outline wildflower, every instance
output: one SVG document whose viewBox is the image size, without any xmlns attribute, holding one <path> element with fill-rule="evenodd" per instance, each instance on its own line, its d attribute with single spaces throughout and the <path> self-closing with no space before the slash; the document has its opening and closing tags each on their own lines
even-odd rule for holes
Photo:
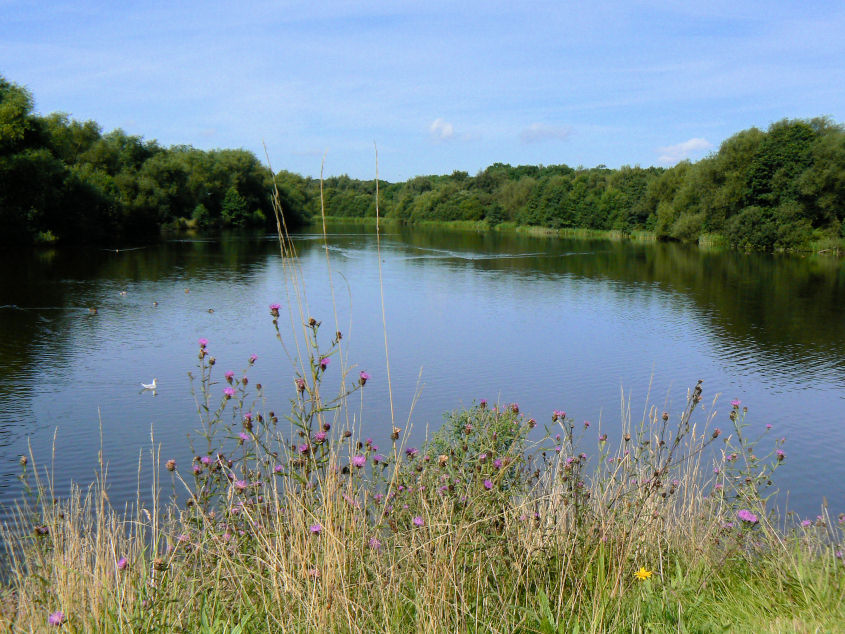
<svg viewBox="0 0 845 634">
<path fill-rule="evenodd" d="M 599 441 L 601 442 L 605 442 L 607 439 L 607 435 L 608 434 L 604 433 L 599 436 Z"/>
<path fill-rule="evenodd" d="M 198 342 L 201 349 L 205 349 L 208 343 L 208 339 L 204 338 L 200 338 Z"/>
<path fill-rule="evenodd" d="M 391 438 L 394 440 L 397 440 L 401 431 L 401 428 L 394 426 L 392 428 Z"/>
<path fill-rule="evenodd" d="M 485 399 L 481 399 L 479 403 L 479 405 L 481 409 L 485 409 L 487 407 L 488 401 Z"/>
<path fill-rule="evenodd" d="M 562 420 L 566 419 L 566 412 L 561 410 L 554 410 L 553 413 L 553 421 Z"/>
<path fill-rule="evenodd" d="M 240 492 L 244 491 L 246 489 L 247 485 L 246 481 L 242 480 L 236 480 L 234 483 L 235 488 Z"/>
<path fill-rule="evenodd" d="M 234 372 L 230 370 L 226 372 L 224 376 L 225 376 L 226 381 L 230 384 L 233 382 Z"/>
<path fill-rule="evenodd" d="M 176 463 L 174 459 L 171 459 L 166 462 L 166 466 L 167 470 L 171 472 L 175 471 L 176 467 Z"/>
<path fill-rule="evenodd" d="M 321 370 L 325 371 L 328 366 L 330 362 L 330 360 L 328 357 L 324 357 L 319 360 L 319 365 Z"/>
<path fill-rule="evenodd" d="M 248 360 L 249 364 L 252 365 L 254 364 L 258 357 L 255 353 L 251 354 Z"/>
<path fill-rule="evenodd" d="M 241 443 L 250 440 L 250 435 L 245 432 L 239 432 L 238 437 Z"/>
<path fill-rule="evenodd" d="M 555 445 L 554 450 L 557 454 L 561 453 L 562 449 L 562 447 L 560 446 L 556 446 Z"/>
<path fill-rule="evenodd" d="M 359 375 L 359 382 L 361 386 L 364 386 L 369 379 L 370 379 L 370 374 L 365 371 L 361 371 Z"/>
<path fill-rule="evenodd" d="M 420 516 L 415 516 L 412 521 L 415 526 L 420 527 L 424 526 L 424 519 Z"/>
<path fill-rule="evenodd" d="M 746 509 L 741 509 L 743 510 L 738 511 L 737 516 L 739 519 L 750 524 L 756 524 L 758 521 L 758 517 L 750 511 Z"/>
<path fill-rule="evenodd" d="M 767 424 L 766 427 L 767 430 L 771 430 L 772 428 L 772 424 Z"/>
<path fill-rule="evenodd" d="M 302 393 L 305 390 L 306 384 L 303 378 L 298 378 L 296 379 L 295 380 L 295 384 L 298 392 Z"/>
<path fill-rule="evenodd" d="M 354 455 L 351 460 L 353 467 L 360 468 L 364 466 L 366 462 L 366 457 L 363 455 Z"/>
<path fill-rule="evenodd" d="M 501 459 L 497 458 L 496 458 L 493 463 L 493 464 L 496 469 L 500 469 L 502 467 L 503 463 Z"/>
<path fill-rule="evenodd" d="M 741 401 L 737 399 L 735 399 L 731 401 L 731 406 L 736 409 L 738 409 L 741 404 Z"/>
<path fill-rule="evenodd" d="M 376 454 L 373 458 L 373 464 L 386 464 L 387 462 L 387 457 L 381 454 Z"/>
<path fill-rule="evenodd" d="M 368 542 L 370 549 L 375 550 L 380 550 L 382 543 L 375 537 L 371 537 Z"/>
<path fill-rule="evenodd" d="M 207 456 L 202 456 L 200 460 L 204 465 L 208 465 L 212 462 L 211 457 L 206 455 Z"/>
<path fill-rule="evenodd" d="M 583 425 L 585 430 L 586 429 L 589 428 L 590 424 L 590 422 L 588 421 L 584 421 Z"/>
<path fill-rule="evenodd" d="M 309 527 L 310 533 L 313 535 L 318 535 L 322 532 L 323 528 L 320 523 L 315 523 Z"/>
<path fill-rule="evenodd" d="M 283 471 L 283 466 L 281 465 L 275 465 L 273 471 L 277 474 L 281 474 Z"/>
<path fill-rule="evenodd" d="M 301 444 L 298 448 L 298 452 L 303 455 L 307 455 L 309 452 L 309 448 L 308 444 Z"/>
<path fill-rule="evenodd" d="M 648 570 L 644 567 L 642 567 L 633 574 L 638 580 L 643 581 L 647 580 L 653 575 L 653 571 Z"/>
<path fill-rule="evenodd" d="M 128 561 L 125 557 L 121 557 L 117 562 L 117 566 L 118 570 L 122 571 L 126 569 L 128 565 Z"/>
<path fill-rule="evenodd" d="M 776 452 L 777 460 L 782 462 L 785 458 L 785 453 L 783 450 L 777 449 Z"/>
<path fill-rule="evenodd" d="M 449 459 L 447 455 L 443 454 L 440 454 L 438 458 L 438 462 L 441 467 L 443 467 L 447 464 Z"/>
<path fill-rule="evenodd" d="M 64 613 L 60 610 L 50 614 L 48 617 L 48 624 L 52 626 L 60 626 L 66 622 L 66 618 Z"/>
<path fill-rule="evenodd" d="M 801 526 L 806 528 L 812 525 L 812 521 L 808 519 L 801 521 Z"/>
<path fill-rule="evenodd" d="M 493 483 L 490 479 L 485 479 L 483 483 L 484 488 L 490 491 L 493 487 Z"/>
<path fill-rule="evenodd" d="M 322 444 L 327 438 L 327 433 L 324 431 L 320 431 L 315 434 L 313 438 L 315 444 Z"/>
<path fill-rule="evenodd" d="M 274 303 L 269 306 L 271 315 L 275 318 L 279 318 L 279 314 L 280 304 L 276 303 Z"/>
<path fill-rule="evenodd" d="M 414 458 L 418 454 L 418 450 L 417 449 L 412 447 L 408 447 L 405 451 L 406 455 L 410 458 Z"/>
<path fill-rule="evenodd" d="M 718 437 L 721 434 L 721 430 L 719 428 L 715 428 L 712 434 L 712 438 L 714 439 Z"/>
<path fill-rule="evenodd" d="M 227 399 L 229 399 L 233 397 L 235 393 L 234 389 L 231 387 L 225 387 L 223 391 L 226 398 Z"/>
</svg>

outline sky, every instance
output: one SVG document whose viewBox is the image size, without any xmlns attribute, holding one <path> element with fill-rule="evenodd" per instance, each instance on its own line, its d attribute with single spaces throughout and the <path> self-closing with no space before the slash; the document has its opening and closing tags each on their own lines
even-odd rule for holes
<svg viewBox="0 0 845 634">
<path fill-rule="evenodd" d="M 749 126 L 764 128 L 781 119 L 827 116 L 842 124 L 845 116 L 845 1 L 618 0 L 605 2 L 462 0 L 323 2 L 178 0 L 121 2 L 0 0 L 0 75 L 31 90 L 39 114 L 61 111 L 78 120 L 95 120 L 105 132 L 118 128 L 164 145 L 248 149 L 274 168 L 313 177 L 346 174 L 354 178 L 402 181 L 424 174 L 477 173 L 493 163 L 586 166 L 670 166 L 685 158 L 694 161 L 716 151 L 723 141 Z"/>
</svg>

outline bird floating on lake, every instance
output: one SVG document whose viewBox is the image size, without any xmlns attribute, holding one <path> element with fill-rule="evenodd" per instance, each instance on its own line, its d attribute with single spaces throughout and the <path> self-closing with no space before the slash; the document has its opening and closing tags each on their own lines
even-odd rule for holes
<svg viewBox="0 0 845 634">
<path fill-rule="evenodd" d="M 208 311 L 208 313 L 213 313 L 215 312 L 213 308 L 209 308 Z"/>
<path fill-rule="evenodd" d="M 157 388 L 157 380 L 154 376 L 153 382 L 149 384 L 141 383 L 141 386 L 146 390 L 156 390 Z"/>
</svg>

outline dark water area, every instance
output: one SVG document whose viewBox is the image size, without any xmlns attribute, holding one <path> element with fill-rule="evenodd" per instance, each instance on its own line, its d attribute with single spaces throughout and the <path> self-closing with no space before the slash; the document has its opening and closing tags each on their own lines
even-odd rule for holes
<svg viewBox="0 0 845 634">
<path fill-rule="evenodd" d="M 757 453 L 766 454 L 782 436 L 787 458 L 776 474 L 780 502 L 804 517 L 815 517 L 825 497 L 833 514 L 845 511 L 845 265 L 841 259 L 709 252 L 679 245 L 548 238 L 401 228 L 382 234 L 381 259 L 395 421 L 403 427 L 412 422 L 410 444 L 418 444 L 441 423 L 443 413 L 480 400 L 518 402 L 523 412 L 545 423 L 556 408 L 618 439 L 623 395 L 636 423 L 649 403 L 679 415 L 688 388 L 701 378 L 707 405 L 717 393 L 715 424 L 728 431 L 731 398 L 742 400 L 753 437 L 773 425 Z M 87 486 L 94 478 L 100 450 L 108 465 L 111 501 L 115 506 L 151 494 L 153 445 L 187 473 L 199 423 L 188 374 L 196 371 L 198 338 L 208 338 L 219 383 L 211 388 L 222 393 L 224 371 L 245 371 L 249 354 L 259 355 L 248 377 L 264 385 L 265 409 L 288 412 L 295 368 L 275 336 L 267 308 L 281 302 L 283 321 L 293 300 L 285 284 L 284 266 L 275 237 L 173 241 L 127 250 L 51 249 L 0 254 L 0 501 L 6 508 L 21 494 L 19 457 L 32 451 L 39 464 L 53 471 L 56 495 L 66 495 L 71 481 Z M 387 446 L 391 427 L 375 233 L 359 226 L 337 226 L 328 238 L 329 270 L 322 236 L 303 232 L 295 241 L 307 297 L 306 315 L 322 320 L 325 335 L 341 329 L 350 370 L 366 369 L 372 378 L 354 404 L 351 423 Z M 159 386 L 154 394 L 140 388 L 155 377 Z M 343 364 L 338 361 L 326 375 L 337 377 Z"/>
</svg>

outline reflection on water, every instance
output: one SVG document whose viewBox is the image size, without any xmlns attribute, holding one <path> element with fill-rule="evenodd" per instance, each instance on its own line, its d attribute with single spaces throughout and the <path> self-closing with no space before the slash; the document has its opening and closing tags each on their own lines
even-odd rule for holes
<svg viewBox="0 0 845 634">
<path fill-rule="evenodd" d="M 382 234 L 382 260 L 392 380 L 398 422 L 413 421 L 413 443 L 439 424 L 442 413 L 481 398 L 519 401 L 522 410 L 545 422 L 554 408 L 597 423 L 612 436 L 620 421 L 620 389 L 631 395 L 631 411 L 643 411 L 648 394 L 655 405 L 677 409 L 688 387 L 703 378 L 706 395 L 722 394 L 716 418 L 727 429 L 728 400 L 739 397 L 748 406 L 751 429 L 761 432 L 767 423 L 787 439 L 787 460 L 779 473 L 780 486 L 791 490 L 789 505 L 807 516 L 816 512 L 824 494 L 835 512 L 845 510 L 845 469 L 839 450 L 845 440 L 845 264 L 840 260 L 704 252 L 679 245 L 557 239 L 402 228 Z M 266 310 L 269 303 L 287 301 L 276 239 L 229 238 L 222 241 L 177 241 L 131 250 L 47 250 L 0 255 L 0 374 L 0 502 L 18 495 L 17 460 L 30 442 L 39 462 L 53 462 L 58 494 L 66 493 L 68 480 L 91 481 L 100 447 L 109 463 L 112 502 L 134 500 L 139 486 L 138 459 L 142 459 L 140 495 L 147 496 L 151 440 L 186 468 L 192 454 L 188 437 L 198 424 L 187 373 L 195 368 L 197 338 L 206 337 L 222 371 L 243 369 L 251 352 L 260 356 L 250 378 L 265 385 L 266 407 L 283 412 L 292 393 L 290 362 L 275 338 Z M 369 436 L 387 438 L 390 426 L 374 234 L 353 225 L 331 236 L 328 244 L 340 322 L 350 359 L 372 375 L 354 419 Z M 323 240 L 319 235 L 303 234 L 296 241 L 307 291 L 308 313 L 331 324 L 333 316 Z M 155 376 L 159 387 L 154 393 L 139 388 Z"/>
</svg>

